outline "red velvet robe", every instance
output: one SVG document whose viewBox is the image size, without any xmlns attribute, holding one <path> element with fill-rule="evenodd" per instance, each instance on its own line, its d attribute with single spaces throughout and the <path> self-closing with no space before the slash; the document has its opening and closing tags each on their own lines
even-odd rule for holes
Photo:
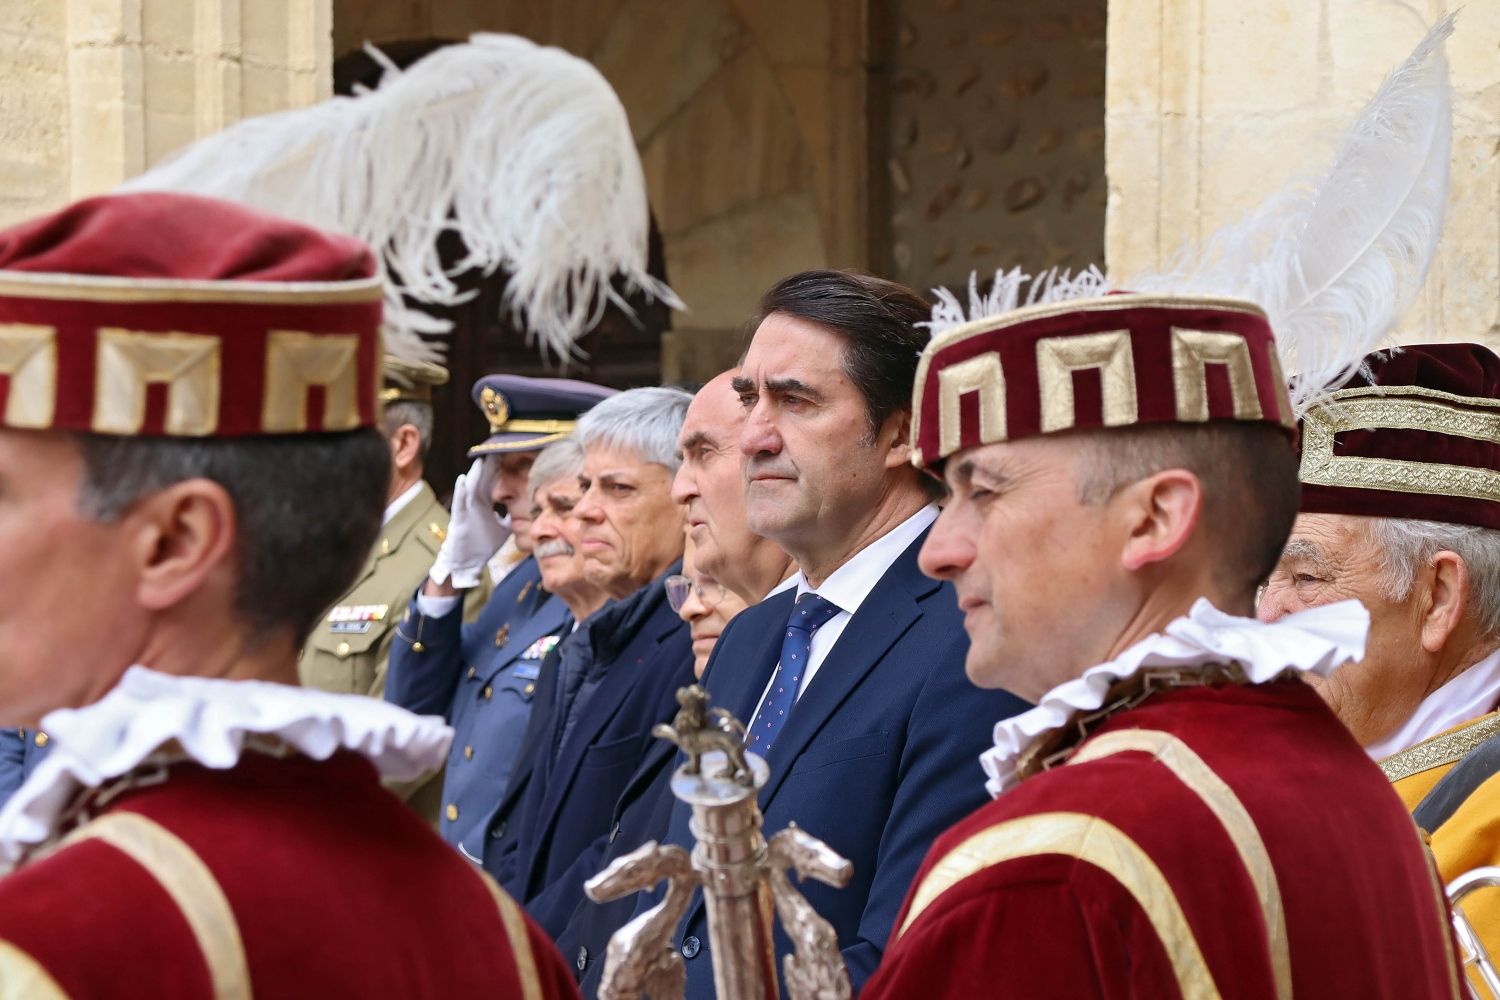
<svg viewBox="0 0 1500 1000">
<path fill-rule="evenodd" d="M 1031 777 L 968 817 L 936 840 L 915 882 L 879 969 L 861 998 L 1188 998 L 1358 997 L 1409 1000 L 1459 996 L 1448 912 L 1417 830 L 1382 775 L 1311 688 L 1296 680 L 1259 685 L 1180 688 L 1163 692 L 1100 723 L 1065 765 Z"/>
<path fill-rule="evenodd" d="M 572 975 L 553 947 L 515 905 L 380 784 L 372 764 L 348 752 L 321 763 L 299 755 L 281 758 L 251 752 L 232 770 L 216 771 L 193 764 L 174 765 L 166 782 L 125 792 L 105 806 L 80 839 L 25 865 L 0 882 L 0 986 L 31 974 L 38 982 L 19 993 L 26 996 L 104 997 L 212 1000 L 212 968 L 233 970 L 247 971 L 253 996 L 271 998 L 381 997 L 502 1000 L 577 996 Z M 140 816 L 179 838 L 189 855 L 168 851 L 158 879 L 113 839 L 141 827 Z M 229 904 L 215 915 L 213 900 Z M 207 868 L 195 871 L 193 855 Z"/>
</svg>

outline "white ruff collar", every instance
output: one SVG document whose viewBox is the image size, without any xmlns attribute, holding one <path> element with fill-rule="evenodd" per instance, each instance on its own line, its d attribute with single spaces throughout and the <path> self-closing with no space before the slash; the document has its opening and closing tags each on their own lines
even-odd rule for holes
<svg viewBox="0 0 1500 1000">
<path fill-rule="evenodd" d="M 1130 647 L 1113 660 L 1094 667 L 1048 692 L 1034 708 L 996 723 L 993 747 L 980 756 L 990 794 L 996 797 L 1019 782 L 1016 767 L 1020 757 L 1038 738 L 1067 726 L 1077 713 L 1102 709 L 1108 693 L 1117 683 L 1148 667 L 1187 670 L 1213 664 L 1238 664 L 1252 684 L 1269 681 L 1288 669 L 1325 676 L 1344 663 L 1363 659 L 1370 615 L 1360 603 L 1352 600 L 1301 611 L 1272 624 L 1225 614 L 1200 597 L 1187 615 L 1170 622 L 1162 633 L 1154 634 Z"/>
<path fill-rule="evenodd" d="M 83 708 L 54 710 L 41 721 L 53 748 L 0 812 L 0 868 L 13 867 L 30 848 L 48 841 L 80 791 L 99 787 L 153 760 L 167 743 L 173 743 L 170 760 L 191 760 L 210 768 L 229 769 L 238 762 L 248 737 L 264 736 L 316 760 L 325 760 L 341 749 L 353 751 L 370 760 L 384 777 L 407 781 L 437 769 L 445 760 L 454 731 L 437 717 L 419 716 L 375 698 L 330 693 L 278 683 L 171 676 L 134 665 L 102 700 Z"/>
</svg>

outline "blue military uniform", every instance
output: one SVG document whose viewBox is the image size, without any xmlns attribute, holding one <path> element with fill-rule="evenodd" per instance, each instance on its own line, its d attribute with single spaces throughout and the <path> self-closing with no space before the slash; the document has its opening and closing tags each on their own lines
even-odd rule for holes
<svg viewBox="0 0 1500 1000">
<path fill-rule="evenodd" d="M 446 614 L 427 616 L 414 597 L 404 614 L 391 648 L 385 699 L 417 713 L 444 715 L 456 731 L 446 767 L 440 816 L 441 836 L 476 860 L 482 857 L 485 822 L 503 798 L 520 755 L 544 660 L 574 623 L 563 600 L 544 592 L 536 560 L 527 557 L 499 582 L 474 621 L 465 624 L 462 602 L 454 601 Z M 481 377 L 472 387 L 471 396 L 490 424 L 490 436 L 468 452 L 471 458 L 537 451 L 571 434 L 578 416 L 615 391 L 576 380 L 495 375 Z"/>
<path fill-rule="evenodd" d="M 404 616 L 392 645 L 385 699 L 417 713 L 445 716 L 456 731 L 446 767 L 440 815 L 441 836 L 477 859 L 481 856 L 484 820 L 504 794 L 535 697 L 541 663 L 559 639 L 571 629 L 572 619 L 564 602 L 542 590 L 538 565 L 529 557 L 501 581 L 475 621 L 464 625 L 462 604 L 456 602 L 448 613 L 435 618 L 424 615 L 413 598 Z"/>
<path fill-rule="evenodd" d="M 4 805 L 49 751 L 49 736 L 39 729 L 0 728 L 0 806 Z"/>
</svg>

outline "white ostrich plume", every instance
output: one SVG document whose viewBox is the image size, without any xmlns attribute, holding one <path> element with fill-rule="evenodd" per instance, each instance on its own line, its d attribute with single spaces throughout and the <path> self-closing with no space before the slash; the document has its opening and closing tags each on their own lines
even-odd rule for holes
<svg viewBox="0 0 1500 1000">
<path fill-rule="evenodd" d="M 125 190 L 165 189 L 217 196 L 361 238 L 378 252 L 386 281 L 387 350 L 412 360 L 441 360 L 442 345 L 430 336 L 447 332 L 452 324 L 423 311 L 422 306 L 449 306 L 467 299 L 452 279 L 471 269 L 508 274 L 504 305 L 544 351 L 565 360 L 582 356 L 577 340 L 597 322 L 609 302 L 629 309 L 610 281 L 619 275 L 625 295 L 637 292 L 682 309 L 678 296 L 647 271 L 649 211 L 643 173 L 625 111 L 610 86 L 589 62 L 515 36 L 479 33 L 465 43 L 438 49 L 402 72 L 375 50 L 369 50 L 387 68 L 377 88 L 304 108 L 240 121 L 124 185 Z M 449 231 L 462 239 L 464 257 L 445 269 L 437 243 Z"/>
<path fill-rule="evenodd" d="M 1179 254 L 1164 274 L 1135 277 L 1125 286 L 1134 291 L 1227 295 L 1256 301 L 1268 314 L 1287 373 L 1295 376 L 1291 398 L 1299 417 L 1355 373 L 1366 355 L 1381 346 L 1422 287 L 1440 237 L 1447 198 L 1451 129 L 1451 90 L 1443 44 L 1454 28 L 1454 14 L 1444 15 L 1408 58 L 1387 78 L 1343 138 L 1330 170 L 1317 182 L 1295 182 L 1266 200 L 1249 216 L 1214 233 L 1199 248 Z"/>
<path fill-rule="evenodd" d="M 950 291 L 938 288 L 930 329 L 934 333 L 1026 305 L 1102 295 L 1109 290 L 1242 298 L 1258 303 L 1268 314 L 1285 370 L 1294 376 L 1291 399 L 1299 417 L 1355 373 L 1366 355 L 1380 347 L 1422 287 L 1439 240 L 1447 198 L 1451 129 L 1451 91 L 1443 43 L 1454 29 L 1453 13 L 1437 21 L 1411 55 L 1387 78 L 1343 138 L 1330 170 L 1318 181 L 1294 180 L 1246 217 L 1215 232 L 1200 245 L 1180 252 L 1162 273 L 1107 280 L 1093 267 L 1076 275 L 1047 271 L 1034 281 L 1018 269 L 997 272 L 988 292 L 981 294 L 971 274 L 968 312 Z M 1020 291 L 1030 281 L 1024 301 Z"/>
</svg>

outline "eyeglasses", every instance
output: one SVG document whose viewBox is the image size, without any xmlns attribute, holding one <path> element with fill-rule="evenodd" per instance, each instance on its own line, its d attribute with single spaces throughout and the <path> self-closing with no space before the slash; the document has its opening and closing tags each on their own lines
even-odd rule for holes
<svg viewBox="0 0 1500 1000">
<path fill-rule="evenodd" d="M 680 614 L 682 608 L 686 603 L 690 592 L 695 593 L 705 608 L 711 608 L 722 602 L 727 594 L 724 587 L 716 581 L 698 582 L 687 576 L 678 574 L 668 577 L 664 582 L 669 604 L 674 612 Z"/>
</svg>

